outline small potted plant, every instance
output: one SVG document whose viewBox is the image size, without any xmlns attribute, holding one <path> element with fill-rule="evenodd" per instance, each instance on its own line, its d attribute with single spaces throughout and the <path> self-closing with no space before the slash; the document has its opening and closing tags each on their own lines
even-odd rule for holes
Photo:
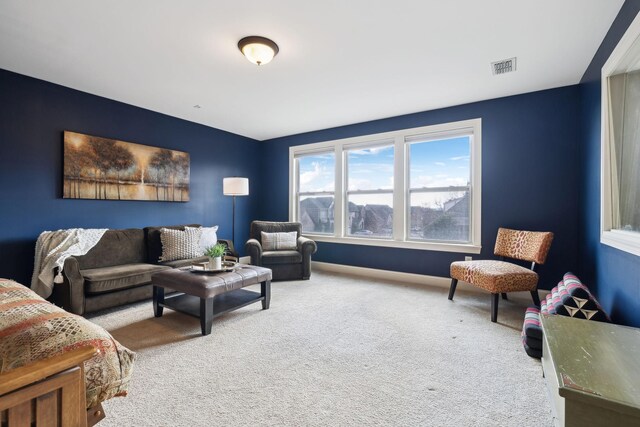
<svg viewBox="0 0 640 427">
<path fill-rule="evenodd" d="M 209 269 L 214 270 L 222 270 L 222 257 L 225 253 L 226 247 L 223 243 L 218 243 L 205 249 L 205 254 L 209 259 Z"/>
</svg>

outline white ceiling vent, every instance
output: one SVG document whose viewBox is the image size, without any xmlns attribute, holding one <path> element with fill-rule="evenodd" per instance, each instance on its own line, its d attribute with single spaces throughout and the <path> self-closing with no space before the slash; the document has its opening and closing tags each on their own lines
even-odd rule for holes
<svg viewBox="0 0 640 427">
<path fill-rule="evenodd" d="M 491 63 L 492 73 L 494 75 L 498 75 L 516 71 L 516 57 L 506 59 L 499 61 Z"/>
</svg>

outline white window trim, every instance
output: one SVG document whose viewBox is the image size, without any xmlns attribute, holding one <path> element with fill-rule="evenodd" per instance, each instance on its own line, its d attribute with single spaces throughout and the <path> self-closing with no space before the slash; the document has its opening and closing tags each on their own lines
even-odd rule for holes
<svg viewBox="0 0 640 427">
<path fill-rule="evenodd" d="M 334 151 L 335 157 L 334 235 L 307 233 L 303 234 L 317 241 L 361 245 L 476 254 L 481 252 L 481 145 L 482 139 L 481 118 L 368 135 L 289 147 L 289 220 L 294 221 L 296 217 L 296 186 L 297 174 L 295 157 L 304 155 Z M 442 134 L 464 129 L 473 129 L 473 141 L 470 148 L 471 186 L 471 243 L 459 243 L 407 240 L 406 223 L 408 219 L 407 200 L 409 193 L 406 183 L 408 182 L 408 145 L 404 138 L 420 134 Z M 344 205 L 345 183 L 345 149 L 360 145 L 376 144 L 382 140 L 393 140 L 395 149 L 394 165 L 393 230 L 393 238 L 387 239 L 358 236 L 345 236 L 344 224 L 345 218 Z"/>
<path fill-rule="evenodd" d="M 613 203 L 613 199 L 618 197 L 616 192 L 612 185 L 613 181 L 611 166 L 611 130 L 609 124 L 610 107 L 609 96 L 609 76 L 625 71 L 626 63 L 625 56 L 640 41 L 640 13 L 628 28 L 602 69 L 601 80 L 601 187 L 601 210 L 600 239 L 601 243 L 635 255 L 640 257 L 640 233 L 612 229 L 614 213 L 617 209 L 617 205 Z"/>
</svg>

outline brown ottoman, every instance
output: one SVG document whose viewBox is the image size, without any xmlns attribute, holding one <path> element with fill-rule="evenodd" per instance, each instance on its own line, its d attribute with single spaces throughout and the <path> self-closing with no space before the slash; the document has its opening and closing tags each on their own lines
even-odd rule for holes
<svg viewBox="0 0 640 427">
<path fill-rule="evenodd" d="M 161 271 L 152 275 L 153 293 L 153 304 L 155 317 L 161 317 L 164 307 L 200 318 L 202 335 L 207 335 L 211 333 L 214 318 L 226 313 L 256 302 L 261 301 L 263 310 L 269 309 L 272 273 L 270 269 L 251 265 L 242 265 L 233 271 L 213 274 L 196 273 L 186 270 L 174 269 Z M 240 288 L 261 283 L 261 293 L 246 290 Z M 179 292 L 165 297 L 165 287 Z"/>
</svg>

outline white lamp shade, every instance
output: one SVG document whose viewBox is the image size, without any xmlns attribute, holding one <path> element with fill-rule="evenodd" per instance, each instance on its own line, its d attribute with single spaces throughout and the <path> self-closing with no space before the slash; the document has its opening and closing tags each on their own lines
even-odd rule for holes
<svg viewBox="0 0 640 427">
<path fill-rule="evenodd" d="M 228 177 L 223 179 L 223 194 L 229 196 L 244 196 L 249 194 L 249 182 L 248 178 L 238 177 Z"/>
</svg>

